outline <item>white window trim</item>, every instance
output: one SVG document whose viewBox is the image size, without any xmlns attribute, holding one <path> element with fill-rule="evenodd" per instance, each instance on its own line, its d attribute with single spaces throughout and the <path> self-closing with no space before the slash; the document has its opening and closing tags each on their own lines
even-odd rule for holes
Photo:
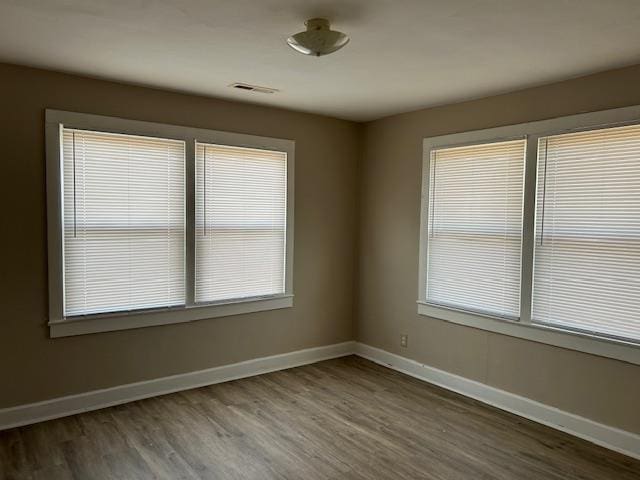
<svg viewBox="0 0 640 480">
<path fill-rule="evenodd" d="M 48 324 L 51 338 L 186 322 L 204 319 L 293 307 L 294 166 L 295 144 L 293 140 L 281 139 L 148 122 L 96 115 L 52 110 L 46 110 L 46 161 L 49 303 L 49 315 Z M 185 142 L 185 224 L 186 230 L 185 267 L 186 306 L 90 315 L 65 319 L 63 311 L 63 268 L 61 153 L 60 133 L 62 127 L 181 140 Z M 287 187 L 285 277 L 285 290 L 283 294 L 215 302 L 204 304 L 194 302 L 195 265 L 195 142 L 273 150 L 287 153 Z"/>
<path fill-rule="evenodd" d="M 535 222 L 537 159 L 537 139 L 542 136 L 613 126 L 640 124 L 640 105 L 622 108 L 575 115 L 533 122 L 427 138 L 423 139 L 422 185 L 420 226 L 418 314 L 497 333 L 606 357 L 640 365 L 640 343 L 615 339 L 609 337 L 563 329 L 558 327 L 531 323 L 531 309 Z M 474 313 L 429 303 L 426 298 L 428 236 L 426 232 L 429 208 L 429 179 L 431 150 L 441 148 L 511 140 L 518 138 L 527 138 L 524 186 L 520 316 L 518 321 Z"/>
</svg>

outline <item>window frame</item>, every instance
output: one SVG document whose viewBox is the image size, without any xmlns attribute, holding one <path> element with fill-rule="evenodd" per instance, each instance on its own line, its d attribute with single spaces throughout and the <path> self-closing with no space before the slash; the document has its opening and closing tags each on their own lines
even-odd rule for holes
<svg viewBox="0 0 640 480">
<path fill-rule="evenodd" d="M 45 115 L 47 214 L 49 306 L 48 326 L 51 338 L 186 322 L 204 319 L 293 307 L 294 183 L 295 144 L 293 140 L 266 137 L 104 116 L 47 109 Z M 92 314 L 65 318 L 63 310 L 64 288 L 64 270 L 62 222 L 62 147 L 61 140 L 62 128 L 72 128 L 120 134 L 138 135 L 185 141 L 185 305 L 170 307 Z M 194 299 L 195 273 L 195 156 L 196 142 L 244 147 L 285 152 L 287 156 L 285 259 L 285 289 L 283 294 L 225 300 L 197 304 Z"/>
<path fill-rule="evenodd" d="M 567 329 L 561 327 L 532 323 L 531 317 L 535 236 L 537 178 L 537 160 L 538 139 L 545 136 L 627 125 L 640 124 L 640 105 L 596 112 L 585 113 L 532 122 L 424 138 L 423 143 L 419 256 L 418 298 L 417 303 L 418 314 L 492 332 L 624 361 L 640 366 L 640 342 L 613 338 L 607 336 Z M 428 303 L 426 299 L 427 264 L 428 254 L 429 176 L 432 150 L 453 147 L 499 142 L 523 138 L 526 140 L 524 175 L 520 297 L 520 319 L 514 320 Z"/>
</svg>

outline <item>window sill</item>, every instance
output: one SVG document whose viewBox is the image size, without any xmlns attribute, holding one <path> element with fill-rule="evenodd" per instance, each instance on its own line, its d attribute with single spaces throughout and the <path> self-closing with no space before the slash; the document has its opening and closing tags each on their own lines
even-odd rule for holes
<svg viewBox="0 0 640 480">
<path fill-rule="evenodd" d="M 279 296 L 256 298 L 193 306 L 109 314 L 103 314 L 71 318 L 49 322 L 50 337 L 54 338 L 120 330 L 189 322 L 205 319 L 243 314 L 278 309 L 293 307 L 293 295 L 279 295 Z"/>
<path fill-rule="evenodd" d="M 591 354 L 623 361 L 634 364 L 640 365 L 640 348 L 639 344 L 583 333 L 570 331 L 543 325 L 522 323 L 515 321 L 472 313 L 445 307 L 432 305 L 418 300 L 418 313 L 425 316 L 492 332 Z"/>
</svg>

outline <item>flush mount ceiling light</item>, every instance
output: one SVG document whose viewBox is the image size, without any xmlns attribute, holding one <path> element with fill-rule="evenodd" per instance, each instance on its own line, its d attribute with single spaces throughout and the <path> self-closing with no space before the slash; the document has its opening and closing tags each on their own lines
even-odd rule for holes
<svg viewBox="0 0 640 480">
<path fill-rule="evenodd" d="M 306 21 L 305 23 L 307 30 L 293 35 L 287 39 L 287 43 L 295 50 L 305 55 L 318 56 L 318 57 L 332 53 L 344 47 L 350 40 L 349 36 L 341 32 L 337 31 L 331 30 L 329 20 L 322 18 L 314 18 Z"/>
</svg>

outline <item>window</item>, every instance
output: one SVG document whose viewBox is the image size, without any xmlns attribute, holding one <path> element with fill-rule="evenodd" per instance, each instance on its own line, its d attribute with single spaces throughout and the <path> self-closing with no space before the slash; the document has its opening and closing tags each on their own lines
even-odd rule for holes
<svg viewBox="0 0 640 480">
<path fill-rule="evenodd" d="M 518 318 L 521 250 L 523 177 L 525 140 L 514 141 L 432 150 L 429 177 L 430 206 L 428 220 L 428 246 L 426 300 L 432 303 L 510 318 Z"/>
<path fill-rule="evenodd" d="M 83 315 L 180 305 L 185 303 L 184 272 L 184 165 L 185 153 L 184 142 L 172 140 L 95 132 L 62 128 L 63 182 L 64 315 L 68 317 Z"/>
<path fill-rule="evenodd" d="M 286 241 L 286 153 L 282 152 L 198 143 L 196 149 L 196 273 L 195 302 L 207 302 L 233 298 L 259 297 L 285 293 L 284 256 Z"/>
<path fill-rule="evenodd" d="M 533 304 L 532 321 L 573 329 L 640 341 L 640 125 L 544 137 L 539 140 L 538 159 L 539 180 L 534 263 Z"/>
<path fill-rule="evenodd" d="M 425 139 L 424 149 L 418 310 L 420 314 L 486 330 L 622 360 L 640 365 L 640 172 L 640 107 L 626 108 Z"/>
<path fill-rule="evenodd" d="M 49 242 L 50 332 L 55 337 L 188 321 L 292 306 L 292 229 L 293 141 L 283 140 L 65 112 L 47 111 L 47 174 Z"/>
</svg>

